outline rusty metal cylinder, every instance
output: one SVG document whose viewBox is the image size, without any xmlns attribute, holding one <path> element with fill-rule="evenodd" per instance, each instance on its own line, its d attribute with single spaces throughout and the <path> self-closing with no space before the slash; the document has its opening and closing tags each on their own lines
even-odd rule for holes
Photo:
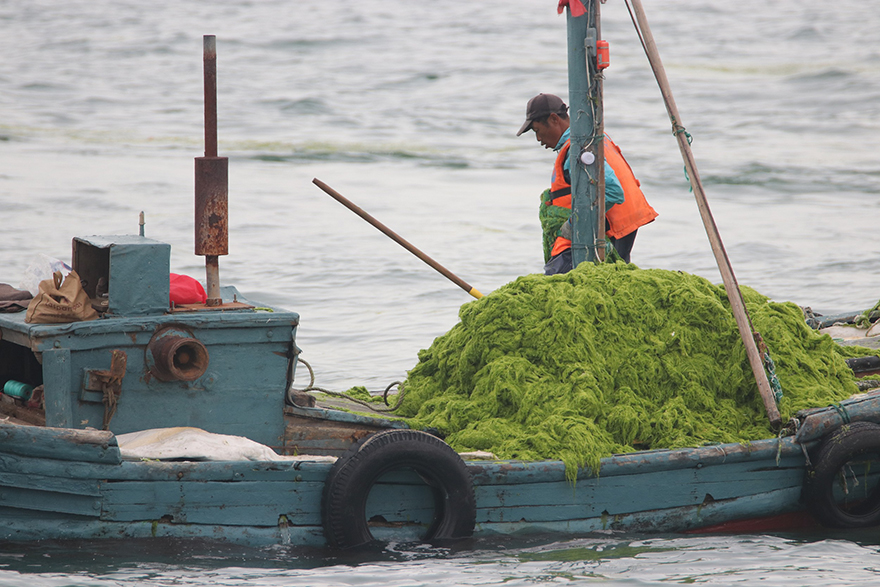
<svg viewBox="0 0 880 587">
<path fill-rule="evenodd" d="M 228 157 L 196 157 L 195 162 L 195 255 L 215 256 L 228 254 Z"/>
<path fill-rule="evenodd" d="M 218 153 L 217 136 L 217 86 L 216 63 L 216 37 L 212 35 L 204 35 L 203 40 L 204 88 L 205 105 L 204 109 L 205 129 L 205 157 L 216 157 Z"/>
<path fill-rule="evenodd" d="M 162 381 L 192 381 L 199 378 L 206 372 L 209 362 L 209 357 L 207 349 L 204 344 L 194 338 L 176 335 L 168 335 L 155 338 L 149 343 L 148 349 L 152 355 L 153 363 L 150 368 L 151 373 L 158 379 Z"/>
</svg>

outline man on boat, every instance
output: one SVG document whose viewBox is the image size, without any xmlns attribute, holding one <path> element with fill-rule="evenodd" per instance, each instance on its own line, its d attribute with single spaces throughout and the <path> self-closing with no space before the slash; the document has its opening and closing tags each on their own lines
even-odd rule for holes
<svg viewBox="0 0 880 587">
<path fill-rule="evenodd" d="M 570 123 L 566 104 L 556 95 L 542 93 L 532 98 L 527 105 L 526 119 L 517 133 L 517 137 L 530 129 L 535 131 L 536 139 L 546 148 L 551 148 L 558 153 L 551 179 L 551 187 L 542 194 L 540 216 L 544 237 L 545 275 L 568 272 L 572 268 L 571 253 L 571 225 L 570 221 L 571 195 L 569 147 Z M 630 253 L 639 227 L 653 221 L 659 215 L 647 202 L 631 169 L 617 146 L 606 135 L 605 140 L 605 180 L 606 232 L 616 251 L 624 261 L 630 262 Z"/>
</svg>

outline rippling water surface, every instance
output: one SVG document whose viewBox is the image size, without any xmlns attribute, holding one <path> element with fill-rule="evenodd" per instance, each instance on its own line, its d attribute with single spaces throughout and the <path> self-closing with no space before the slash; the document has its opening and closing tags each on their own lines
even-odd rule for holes
<svg viewBox="0 0 880 587">
<path fill-rule="evenodd" d="M 320 177 L 484 293 L 542 267 L 537 198 L 546 185 L 554 156 L 528 136 L 515 137 L 528 98 L 541 91 L 567 95 L 565 23 L 549 0 L 407 2 L 397 1 L 325 2 L 31 0 L 0 2 L 0 189 L 3 234 L 0 240 L 0 281 L 16 284 L 35 253 L 69 259 L 72 236 L 136 233 L 138 212 L 145 211 L 147 236 L 172 244 L 172 271 L 202 276 L 203 259 L 192 254 L 192 158 L 202 154 L 202 34 L 217 34 L 220 154 L 230 157 L 230 256 L 221 258 L 221 280 L 255 299 L 300 312 L 299 344 L 322 386 L 341 390 L 360 383 L 379 390 L 414 366 L 417 352 L 453 326 L 467 295 L 318 190 L 310 181 Z M 777 300 L 791 300 L 825 313 L 870 307 L 880 298 L 880 245 L 875 237 L 880 195 L 880 14 L 864 2 L 670 0 L 645 4 L 721 232 L 739 281 Z M 482 544 L 457 552 L 394 546 L 353 562 L 320 552 L 248 551 L 205 545 L 132 546 L 44 545 L 0 552 L 0 585 L 223 584 L 402 585 L 580 583 L 767 583 L 798 585 L 860 584 L 876 581 L 876 535 L 817 537 L 599 537 L 564 543 Z M 660 218 L 640 231 L 632 258 L 640 267 L 684 270 L 720 281 L 655 83 L 621 0 L 603 4 L 603 35 L 612 45 L 605 90 L 607 130 L 622 147 Z"/>
</svg>

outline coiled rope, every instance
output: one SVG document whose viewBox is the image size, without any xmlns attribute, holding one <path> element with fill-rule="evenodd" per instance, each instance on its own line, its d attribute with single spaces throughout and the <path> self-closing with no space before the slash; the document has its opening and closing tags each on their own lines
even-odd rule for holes
<svg viewBox="0 0 880 587">
<path fill-rule="evenodd" d="M 393 382 L 386 387 L 382 395 L 386 408 L 376 406 L 370 402 L 354 397 L 346 393 L 334 391 L 315 386 L 315 374 L 313 369 L 309 363 L 298 356 L 296 360 L 308 369 L 310 378 L 309 384 L 306 388 L 300 389 L 296 389 L 292 387 L 288 390 L 288 397 L 289 403 L 294 403 L 290 397 L 290 394 L 296 392 L 305 393 L 311 391 L 317 391 L 333 397 L 336 397 L 348 400 L 363 406 L 377 413 L 388 413 L 393 412 L 399 408 L 405 396 L 405 392 L 402 382 L 398 381 Z M 398 389 L 397 400 L 394 406 L 389 406 L 388 399 L 388 393 L 396 385 Z M 394 416 L 402 418 L 405 416 Z"/>
</svg>

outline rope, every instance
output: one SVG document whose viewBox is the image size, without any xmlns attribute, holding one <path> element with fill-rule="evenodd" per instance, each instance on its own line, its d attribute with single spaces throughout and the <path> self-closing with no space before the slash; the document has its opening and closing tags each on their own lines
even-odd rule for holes
<svg viewBox="0 0 880 587">
<path fill-rule="evenodd" d="M 127 356 L 122 350 L 113 350 L 111 353 L 111 366 L 109 370 L 101 372 L 102 400 L 104 407 L 103 430 L 109 430 L 109 425 L 117 410 L 118 402 L 122 391 L 121 386 L 123 376 L 124 378 L 127 361 Z"/>
<path fill-rule="evenodd" d="M 763 339 L 760 333 L 756 331 L 752 328 L 757 347 L 761 356 L 764 367 L 768 377 L 768 382 L 773 393 L 777 406 L 783 397 L 783 392 L 782 387 L 775 370 L 775 364 Z"/>
<path fill-rule="evenodd" d="M 103 430 L 109 430 L 109 425 L 117 410 L 118 400 L 118 394 L 108 385 L 103 388 L 103 399 L 104 407 Z"/>
<path fill-rule="evenodd" d="M 777 435 L 777 446 L 776 463 L 777 467 L 780 466 L 780 462 L 782 453 L 782 442 L 783 438 L 796 435 L 801 423 L 797 418 L 791 417 L 786 425 L 781 427 Z M 809 458 L 807 455 L 807 463 L 809 466 Z"/>
<path fill-rule="evenodd" d="M 831 404 L 832 406 L 841 418 L 844 424 L 848 424 L 851 423 L 851 418 L 844 406 L 840 403 Z"/>
<path fill-rule="evenodd" d="M 634 26 L 636 33 L 646 55 L 649 53 L 648 49 L 641 30 L 639 26 L 636 18 L 632 10 L 629 0 L 625 0 L 626 6 Z M 685 127 L 679 124 L 672 118 L 672 135 L 684 134 L 689 145 L 693 144 L 693 136 L 687 131 Z M 684 167 L 684 175 L 689 185 L 689 192 L 694 192 L 692 187 L 686 164 Z"/>
<path fill-rule="evenodd" d="M 798 433 L 802 423 L 798 418 L 792 417 L 789 422 L 789 426 L 793 427 L 792 434 L 795 438 L 795 442 L 799 445 L 803 454 L 805 458 L 805 464 L 808 469 L 812 469 L 812 465 L 808 451 L 805 444 L 796 440 L 797 434 Z"/>
<path fill-rule="evenodd" d="M 675 135 L 684 134 L 689 146 L 693 143 L 693 136 L 688 132 L 684 126 L 680 124 L 672 117 L 672 134 Z M 692 194 L 693 190 L 686 164 L 683 168 L 684 175 L 689 186 L 689 192 Z"/>
<path fill-rule="evenodd" d="M 781 429 L 777 439 L 776 463 L 777 468 L 780 464 L 782 451 L 782 431 Z"/>
<path fill-rule="evenodd" d="M 640 42 L 647 56 L 648 50 L 641 31 L 638 25 L 637 19 L 635 17 L 630 4 L 629 0 L 625 0 L 625 3 Z"/>
<path fill-rule="evenodd" d="M 393 382 L 386 387 L 383 393 L 383 400 L 386 406 L 388 406 L 388 393 L 394 386 L 398 387 L 397 401 L 393 407 L 384 408 L 376 407 L 370 402 L 353 397 L 343 392 L 338 392 L 315 386 L 315 374 L 313 369 L 310 364 L 298 356 L 296 360 L 306 366 L 309 372 L 310 378 L 309 384 L 306 388 L 300 389 L 296 389 L 292 387 L 288 390 L 288 395 L 292 392 L 300 392 L 317 391 L 332 396 L 348 400 L 356 403 L 378 413 L 386 413 L 393 412 L 399 408 L 405 396 L 405 392 L 402 382 L 398 381 Z"/>
<path fill-rule="evenodd" d="M 880 301 L 878 301 L 871 310 L 867 310 L 855 318 L 854 321 L 855 325 L 859 327 L 864 328 L 870 327 L 871 323 L 870 319 L 870 315 L 876 310 L 880 309 Z"/>
<path fill-rule="evenodd" d="M 777 404 L 783 399 L 783 391 L 777 375 L 775 371 L 775 364 L 768 351 L 762 354 L 762 358 L 768 375 L 768 380 L 771 388 L 774 394 L 774 398 Z"/>
<path fill-rule="evenodd" d="M 687 131 L 685 127 L 679 124 L 673 120 L 672 130 L 672 134 L 676 135 L 680 134 L 684 134 L 689 145 L 693 144 L 693 138 L 691 134 Z"/>
</svg>

